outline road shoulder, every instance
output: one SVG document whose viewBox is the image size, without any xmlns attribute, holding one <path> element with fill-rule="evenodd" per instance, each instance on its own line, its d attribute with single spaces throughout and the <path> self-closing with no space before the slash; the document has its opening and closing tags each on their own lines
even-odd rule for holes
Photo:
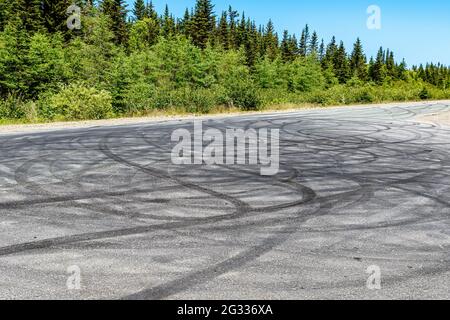
<svg viewBox="0 0 450 320">
<path fill-rule="evenodd" d="M 312 110 L 331 110 L 329 109 L 356 108 L 393 107 L 400 106 L 405 107 L 410 106 L 438 104 L 443 103 L 450 104 L 450 100 L 440 100 L 436 101 L 402 102 L 379 104 L 341 106 L 317 107 L 306 107 L 281 110 L 270 110 L 251 112 L 227 113 L 203 115 L 187 115 L 147 117 L 125 118 L 119 118 L 100 120 L 77 121 L 67 122 L 58 122 L 35 124 L 0 125 L 0 135 L 21 134 L 47 132 L 70 129 L 86 129 L 98 127 L 104 127 L 128 125 L 150 124 L 165 121 L 178 121 L 194 119 L 205 119 L 224 118 L 237 116 L 258 115 L 282 114 Z M 450 112 L 443 115 L 436 114 L 420 116 L 416 119 L 421 122 L 425 122 L 438 120 L 442 124 L 450 124 Z"/>
</svg>

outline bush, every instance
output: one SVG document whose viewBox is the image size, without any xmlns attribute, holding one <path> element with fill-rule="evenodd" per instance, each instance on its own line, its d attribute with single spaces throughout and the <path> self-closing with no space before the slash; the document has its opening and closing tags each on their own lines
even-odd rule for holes
<svg viewBox="0 0 450 320">
<path fill-rule="evenodd" d="M 185 88 L 175 89 L 161 88 L 155 91 L 154 95 L 149 101 L 149 105 L 151 109 L 165 110 L 174 109 L 179 112 L 183 112 L 205 114 L 210 112 L 214 106 L 218 105 L 219 98 L 219 94 L 213 89 L 194 88 L 186 87 Z"/>
<path fill-rule="evenodd" d="M 225 104 L 231 107 L 236 107 L 246 111 L 259 109 L 261 105 L 261 101 L 258 88 L 251 77 L 249 68 L 245 64 L 245 56 L 241 49 L 241 51 L 230 51 L 224 54 L 219 61 L 218 66 L 218 81 L 220 85 L 224 90 L 221 103 Z"/>
<path fill-rule="evenodd" d="M 207 89 L 199 89 L 183 88 L 173 92 L 174 99 L 173 100 L 176 108 L 189 113 L 198 113 L 202 114 L 209 113 L 216 104 L 216 98 L 213 90 Z"/>
<path fill-rule="evenodd" d="M 325 91 L 315 91 L 308 95 L 307 99 L 307 102 L 324 106 L 333 104 L 333 102 L 329 92 Z"/>
<path fill-rule="evenodd" d="M 421 91 L 419 93 L 419 98 L 423 100 L 426 100 L 431 98 L 430 94 L 427 88 L 425 87 L 423 87 Z"/>
<path fill-rule="evenodd" d="M 371 103 L 374 101 L 374 97 L 372 93 L 366 88 L 364 88 L 357 93 L 356 97 L 355 102 L 362 103 Z"/>
<path fill-rule="evenodd" d="M 106 91 L 93 88 L 88 88 L 77 84 L 75 84 L 62 88 L 60 92 L 43 98 L 40 102 L 40 115 L 47 119 L 64 120 L 76 120 L 101 119 L 113 116 L 112 99 L 111 94 Z"/>
<path fill-rule="evenodd" d="M 259 91 L 255 85 L 250 81 L 240 81 L 235 83 L 229 84 L 226 90 L 226 96 L 228 99 L 228 104 L 232 107 L 237 107 L 245 111 L 252 111 L 259 110 L 262 104 L 262 102 L 259 95 Z"/>
<path fill-rule="evenodd" d="M 26 104 L 22 98 L 23 97 L 13 94 L 9 94 L 4 101 L 0 99 L 0 119 L 20 119 L 26 117 Z"/>
<path fill-rule="evenodd" d="M 260 88 L 267 89 L 279 88 L 286 87 L 286 78 L 284 74 L 285 72 L 283 63 L 278 59 L 273 61 L 267 57 L 266 57 L 255 65 L 255 79 Z"/>
<path fill-rule="evenodd" d="M 320 64 L 312 58 L 299 58 L 294 61 L 286 66 L 287 70 L 287 79 L 288 85 L 290 90 L 304 92 L 310 92 L 323 89 L 325 86 L 325 81 Z"/>
<path fill-rule="evenodd" d="M 147 111 L 155 108 L 154 101 L 154 97 L 156 93 L 156 89 L 154 85 L 142 82 L 130 84 L 126 90 L 123 103 L 126 111 L 132 114 L 138 112 Z"/>
</svg>

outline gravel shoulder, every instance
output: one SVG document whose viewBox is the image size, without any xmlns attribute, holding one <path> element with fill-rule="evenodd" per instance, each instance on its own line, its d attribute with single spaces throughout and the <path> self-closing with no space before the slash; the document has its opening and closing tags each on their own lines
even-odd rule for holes
<svg viewBox="0 0 450 320">
<path fill-rule="evenodd" d="M 441 100 L 437 101 L 401 102 L 378 104 L 343 106 L 317 107 L 308 107 L 294 108 L 279 110 L 266 110 L 262 112 L 239 112 L 203 115 L 176 115 L 140 117 L 130 118 L 122 118 L 98 120 L 63 122 L 28 124 L 0 125 L 0 135 L 43 132 L 48 132 L 69 129 L 77 129 L 101 127 L 118 126 L 150 123 L 154 122 L 196 119 L 209 119 L 230 117 L 256 114 L 261 115 L 277 113 L 286 113 L 307 110 L 330 110 L 338 108 L 361 108 L 386 107 L 407 106 L 430 105 L 441 103 L 450 103 L 450 100 Z M 419 117 L 418 120 L 423 122 L 430 121 L 435 121 L 450 123 L 450 112 L 443 116 L 434 114 L 429 116 L 428 115 Z"/>
<path fill-rule="evenodd" d="M 416 120 L 421 121 L 419 122 L 429 123 L 433 124 L 438 125 L 450 126 L 450 112 L 448 111 L 443 111 L 445 112 L 434 113 L 417 117 Z"/>
</svg>

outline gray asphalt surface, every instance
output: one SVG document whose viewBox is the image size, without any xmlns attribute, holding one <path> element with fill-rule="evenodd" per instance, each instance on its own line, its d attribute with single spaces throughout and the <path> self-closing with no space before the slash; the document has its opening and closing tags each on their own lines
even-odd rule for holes
<svg viewBox="0 0 450 320">
<path fill-rule="evenodd" d="M 276 177 L 259 176 L 259 168 L 251 166 L 200 166 L 172 165 L 170 157 L 172 130 L 179 128 L 192 129 L 192 122 L 187 120 L 123 126 L 70 130 L 0 136 L 0 299 L 349 299 L 449 299 L 450 269 L 449 259 L 450 231 L 450 128 L 414 122 L 415 115 L 450 110 L 450 105 L 436 103 L 432 105 L 314 110 L 282 114 L 217 118 L 203 122 L 206 128 L 280 128 L 281 171 Z M 381 269 L 381 290 L 369 290 L 366 286 L 368 267 L 374 265 Z M 66 283 L 70 275 L 66 269 L 77 265 L 81 272 L 81 290 L 68 290 Z"/>
</svg>

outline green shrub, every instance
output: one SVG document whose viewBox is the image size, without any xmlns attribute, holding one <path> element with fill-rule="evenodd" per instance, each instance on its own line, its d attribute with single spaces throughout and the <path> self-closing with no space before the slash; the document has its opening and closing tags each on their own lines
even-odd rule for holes
<svg viewBox="0 0 450 320">
<path fill-rule="evenodd" d="M 250 81 L 240 81 L 229 85 L 226 89 L 226 95 L 228 99 L 228 103 L 230 106 L 237 107 L 245 111 L 250 111 L 259 110 L 262 104 L 262 102 L 259 95 L 259 91 L 255 85 Z"/>
<path fill-rule="evenodd" d="M 154 95 L 151 100 L 151 105 L 152 105 L 154 109 L 161 110 L 166 110 L 175 106 L 176 104 L 174 101 L 173 93 L 171 90 L 167 89 L 159 89 L 157 90 L 156 90 Z"/>
<path fill-rule="evenodd" d="M 293 62 L 286 65 L 287 73 L 286 71 L 287 77 L 288 89 L 295 91 L 306 92 L 310 92 L 323 89 L 325 86 L 325 81 L 320 64 L 312 58 L 299 58 Z"/>
<path fill-rule="evenodd" d="M 101 119 L 113 116 L 112 99 L 111 94 L 106 91 L 93 88 L 88 88 L 81 85 L 75 84 L 62 88 L 57 94 L 53 94 L 43 98 L 40 102 L 40 113 L 44 118 L 54 120 L 78 120 Z"/>
<path fill-rule="evenodd" d="M 13 94 L 9 94 L 4 101 L 0 99 L 0 119 L 20 119 L 26 117 L 25 107 L 26 101 L 25 103 L 21 96 Z"/>
<path fill-rule="evenodd" d="M 356 102 L 363 103 L 372 103 L 374 100 L 374 98 L 371 92 L 367 89 L 363 89 L 356 97 Z"/>
<path fill-rule="evenodd" d="M 316 91 L 311 93 L 310 93 L 307 98 L 307 102 L 324 106 L 333 104 L 333 102 L 329 92 L 325 91 Z"/>
<path fill-rule="evenodd" d="M 431 98 L 430 94 L 427 88 L 425 87 L 423 87 L 421 91 L 419 93 L 419 98 L 423 100 L 426 100 Z"/>
<path fill-rule="evenodd" d="M 349 87 L 362 87 L 364 84 L 364 82 L 356 76 L 353 76 L 352 78 L 347 81 L 346 85 Z"/>
<path fill-rule="evenodd" d="M 212 89 L 194 88 L 187 87 L 183 88 L 177 89 L 160 88 L 154 92 L 154 94 L 148 102 L 150 108 L 154 109 L 163 110 L 174 109 L 180 112 L 196 113 L 205 114 L 210 112 L 214 106 L 218 105 L 219 97 L 219 93 Z"/>
<path fill-rule="evenodd" d="M 142 82 L 130 84 L 126 90 L 123 103 L 127 112 L 132 114 L 150 110 L 156 108 L 154 104 L 154 97 L 156 93 L 156 89 L 154 85 Z"/>
<path fill-rule="evenodd" d="M 283 75 L 285 71 L 283 63 L 278 59 L 273 61 L 267 57 L 266 57 L 255 65 L 255 78 L 257 83 L 261 88 L 266 89 L 281 88 L 286 87 L 285 80 Z"/>
<path fill-rule="evenodd" d="M 200 89 L 184 88 L 173 92 L 175 107 L 189 113 L 196 113 L 205 114 L 210 112 L 212 108 L 216 105 L 216 98 L 213 90 L 207 89 Z"/>
</svg>

